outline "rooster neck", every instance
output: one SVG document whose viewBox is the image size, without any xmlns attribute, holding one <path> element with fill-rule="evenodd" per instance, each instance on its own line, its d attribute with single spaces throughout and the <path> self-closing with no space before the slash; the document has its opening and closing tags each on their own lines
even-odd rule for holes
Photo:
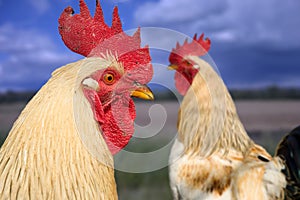
<svg viewBox="0 0 300 200">
<path fill-rule="evenodd" d="M 191 86 L 183 100 L 179 114 L 178 133 L 179 131 L 179 140 L 183 142 L 185 147 L 185 151 L 206 157 L 219 150 L 226 153 L 230 150 L 236 150 L 245 153 L 252 144 L 252 141 L 247 134 L 238 117 L 234 103 L 225 85 L 220 77 L 208 63 L 197 57 L 191 55 L 191 59 L 200 67 L 199 72 L 195 77 Z"/>
<path fill-rule="evenodd" d="M 100 198 L 100 196 L 112 196 L 116 197 L 116 190 L 112 166 L 113 164 L 112 157 L 93 118 L 93 114 L 86 99 L 83 94 L 80 88 L 82 78 L 88 74 L 88 69 L 81 70 L 84 61 L 80 61 L 68 65 L 59 69 L 54 72 L 52 77 L 40 90 L 27 105 L 15 123 L 0 151 L 0 199 L 7 198 L 15 199 L 19 198 L 38 199 L 71 199 L 78 198 L 89 199 Z"/>
</svg>

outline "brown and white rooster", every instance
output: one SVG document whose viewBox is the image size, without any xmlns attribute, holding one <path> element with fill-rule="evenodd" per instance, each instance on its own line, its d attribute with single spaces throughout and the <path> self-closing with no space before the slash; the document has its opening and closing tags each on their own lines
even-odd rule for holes
<svg viewBox="0 0 300 200">
<path fill-rule="evenodd" d="M 133 36 L 128 36 L 123 32 L 117 8 L 114 9 L 112 26 L 105 25 L 101 8 L 97 0 L 95 16 L 91 17 L 85 1 L 80 0 L 80 14 L 73 15 L 74 11 L 70 6 L 64 10 L 59 19 L 59 30 L 66 47 L 88 58 L 69 64 L 58 69 L 54 72 L 49 80 L 29 102 L 16 121 L 0 151 L 0 199 L 117 199 L 116 184 L 115 184 L 112 155 L 118 152 L 128 143 L 134 132 L 135 107 L 131 97 L 137 97 L 145 99 L 153 99 L 153 94 L 146 85 L 152 78 L 153 71 L 148 47 L 140 47 L 140 33 L 139 29 Z"/>
<path fill-rule="evenodd" d="M 191 43 L 186 42 L 181 47 L 178 43 L 170 55 L 169 60 L 171 64 L 168 69 L 176 69 L 175 80 L 176 88 L 184 96 L 178 116 L 178 135 L 170 153 L 170 184 L 175 199 L 229 199 L 242 200 L 289 199 L 299 199 L 299 191 L 300 147 L 300 126 L 294 130 L 282 140 L 278 147 L 277 157 L 271 157 L 264 148 L 254 143 L 249 137 L 240 121 L 233 101 L 223 81 L 210 64 L 198 57 L 206 54 L 210 47 L 210 39 L 203 40 L 203 33 L 198 39 L 196 35 Z"/>
</svg>

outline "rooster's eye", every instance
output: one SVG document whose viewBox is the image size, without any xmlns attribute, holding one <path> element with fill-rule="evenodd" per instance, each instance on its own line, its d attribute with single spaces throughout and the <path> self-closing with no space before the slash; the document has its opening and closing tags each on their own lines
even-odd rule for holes
<svg viewBox="0 0 300 200">
<path fill-rule="evenodd" d="M 192 64 L 187 60 L 185 60 L 185 64 L 188 66 L 191 66 Z"/>
<path fill-rule="evenodd" d="M 104 75 L 103 78 L 103 79 L 106 84 L 110 84 L 114 83 L 114 79 L 115 81 L 114 76 L 114 75 L 110 73 L 108 73 Z"/>
</svg>

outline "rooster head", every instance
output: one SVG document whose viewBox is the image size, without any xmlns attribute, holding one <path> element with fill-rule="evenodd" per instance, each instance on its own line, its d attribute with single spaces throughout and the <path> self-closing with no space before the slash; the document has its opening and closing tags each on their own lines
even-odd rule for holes
<svg viewBox="0 0 300 200">
<path fill-rule="evenodd" d="M 72 8 L 68 7 L 64 10 L 59 19 L 59 31 L 65 44 L 69 49 L 86 57 L 86 61 L 83 68 L 90 68 L 81 81 L 82 90 L 85 97 L 87 99 L 94 114 L 94 120 L 98 123 L 108 147 L 112 154 L 116 153 L 126 146 L 134 133 L 135 106 L 131 97 L 135 97 L 150 100 L 154 98 L 152 92 L 146 85 L 152 78 L 153 74 L 153 70 L 148 46 L 141 48 L 140 28 L 131 36 L 127 35 L 122 29 L 122 24 L 119 17 L 117 7 L 115 7 L 113 14 L 112 26 L 110 28 L 104 21 L 102 10 L 98 0 L 96 2 L 96 9 L 94 17 L 91 17 L 90 13 L 84 1 L 80 0 L 80 14 L 75 14 Z"/>
<path fill-rule="evenodd" d="M 168 69 L 172 70 L 176 70 L 175 77 L 175 85 L 178 91 L 181 95 L 185 95 L 195 76 L 198 72 L 199 69 L 198 69 L 193 61 L 194 60 L 189 59 L 188 56 L 202 56 L 206 54 L 210 48 L 210 43 L 211 45 L 210 39 L 206 38 L 207 39 L 203 40 L 204 34 L 200 34 L 202 35 L 197 39 L 197 34 L 195 34 L 192 42 L 188 43 L 187 38 L 185 41 L 183 45 L 182 46 L 177 42 L 176 48 L 173 48 L 169 58 L 170 65 L 169 65 Z"/>
</svg>

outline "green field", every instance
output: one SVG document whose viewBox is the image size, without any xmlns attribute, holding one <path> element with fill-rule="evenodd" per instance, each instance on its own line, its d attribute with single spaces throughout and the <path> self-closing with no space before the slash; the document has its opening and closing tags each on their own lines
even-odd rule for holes
<svg viewBox="0 0 300 200">
<path fill-rule="evenodd" d="M 237 101 L 236 104 L 241 119 L 253 140 L 262 145 L 272 154 L 278 142 L 285 133 L 300 124 L 300 101 Z M 158 150 L 172 142 L 176 134 L 177 111 L 180 103 L 166 101 L 158 102 L 154 102 L 145 103 L 136 103 L 137 114 L 136 123 L 139 127 L 134 135 L 143 137 L 134 137 L 125 150 L 132 152 L 149 152 Z M 121 200 L 132 199 L 148 199 L 146 200 L 172 199 L 169 186 L 168 177 L 168 166 L 155 171 L 144 173 L 129 173 L 116 170 L 116 179 L 118 187 L 119 196 Z M 24 103 L 16 103 L 12 104 L 0 104 L 0 139 L 1 145 L 4 140 L 15 120 L 25 105 Z M 146 126 L 152 122 L 155 124 L 165 119 L 162 127 L 157 131 L 155 126 Z M 165 163 L 169 155 L 162 155 Z M 146 163 L 133 163 L 137 165 Z M 152 135 L 156 130 L 157 134 Z M 151 159 L 150 163 L 155 161 Z M 163 118 L 164 114 L 166 118 Z"/>
</svg>

